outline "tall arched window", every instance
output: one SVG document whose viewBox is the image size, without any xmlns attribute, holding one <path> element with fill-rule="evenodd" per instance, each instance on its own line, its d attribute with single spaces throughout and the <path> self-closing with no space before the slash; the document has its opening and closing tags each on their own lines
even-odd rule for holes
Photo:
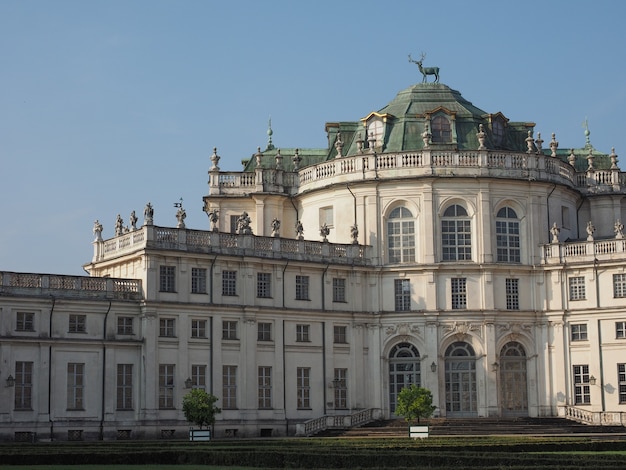
<svg viewBox="0 0 626 470">
<path fill-rule="evenodd" d="M 387 233 L 389 257 L 389 263 L 411 262 L 415 260 L 415 231 L 413 215 L 407 208 L 401 206 L 394 209 L 389 215 L 387 225 Z"/>
<path fill-rule="evenodd" d="M 443 261 L 450 261 L 471 260 L 471 222 L 469 217 L 465 208 L 459 205 L 452 205 L 444 211 L 441 223 L 442 239 L 442 257 Z"/>
<path fill-rule="evenodd" d="M 511 207 L 503 207 L 497 212 L 496 219 L 497 262 L 521 263 L 520 238 L 520 223 L 516 213 Z"/>
<path fill-rule="evenodd" d="M 476 416 L 477 406 L 476 369 L 476 359 L 474 350 L 470 344 L 463 342 L 455 342 L 447 348 L 445 355 L 445 375 L 446 407 L 447 415 L 453 417 L 472 416 Z"/>
<path fill-rule="evenodd" d="M 431 120 L 431 129 L 432 137 L 431 139 L 433 143 L 450 143 L 452 139 L 451 138 L 451 128 L 449 120 L 445 117 L 441 115 L 438 115 Z"/>
<path fill-rule="evenodd" d="M 501 401 L 502 411 L 504 415 L 528 415 L 527 367 L 526 363 L 527 359 L 524 347 L 519 342 L 509 342 L 501 349 L 500 356 L 500 381 Z"/>
</svg>

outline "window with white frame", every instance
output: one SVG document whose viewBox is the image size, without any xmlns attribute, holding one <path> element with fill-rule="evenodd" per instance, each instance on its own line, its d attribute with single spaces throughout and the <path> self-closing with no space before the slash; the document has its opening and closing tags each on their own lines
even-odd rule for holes
<svg viewBox="0 0 626 470">
<path fill-rule="evenodd" d="M 134 331 L 133 330 L 133 317 L 125 316 L 117 316 L 117 335 L 133 335 Z"/>
<path fill-rule="evenodd" d="M 413 215 L 407 208 L 401 206 L 394 209 L 389 215 L 387 223 L 387 241 L 389 262 L 394 263 L 411 262 L 415 261 L 415 225 Z"/>
<path fill-rule="evenodd" d="M 207 293 L 207 269 L 203 268 L 191 268 L 191 292 L 203 294 Z"/>
<path fill-rule="evenodd" d="M 618 376 L 619 398 L 619 404 L 626 404 L 626 364 L 621 363 L 617 364 L 618 370 Z"/>
<path fill-rule="evenodd" d="M 506 302 L 507 310 L 519 310 L 519 279 L 513 278 L 508 278 L 505 280 Z"/>
<path fill-rule="evenodd" d="M 520 263 L 521 259 L 520 242 L 520 223 L 516 213 L 511 207 L 503 207 L 498 212 L 496 216 L 496 237 L 497 261 L 508 263 Z"/>
<path fill-rule="evenodd" d="M 67 363 L 67 410 L 84 410 L 84 387 L 85 383 L 84 376 L 84 363 Z"/>
<path fill-rule="evenodd" d="M 444 212 L 441 222 L 442 250 L 442 257 L 443 261 L 458 261 L 471 260 L 472 255 L 471 246 L 471 221 L 465 208 L 457 204 L 449 206 Z"/>
<path fill-rule="evenodd" d="M 68 331 L 71 333 L 86 333 L 86 315 L 78 314 L 69 314 L 69 320 Z"/>
<path fill-rule="evenodd" d="M 309 276 L 301 275 L 296 275 L 296 300 L 309 300 Z"/>
<path fill-rule="evenodd" d="M 589 369 L 589 365 L 574 365 L 573 368 L 574 392 L 574 398 L 575 404 L 588 404 L 591 402 L 590 398 Z"/>
<path fill-rule="evenodd" d="M 333 302 L 346 302 L 346 278 L 333 278 Z"/>
<path fill-rule="evenodd" d="M 16 331 L 27 331 L 31 332 L 34 331 L 34 316 L 35 316 L 33 312 L 22 312 L 18 311 L 16 314 Z"/>
<path fill-rule="evenodd" d="M 271 273 L 259 272 L 257 275 L 257 298 L 272 298 L 271 283 Z"/>
<path fill-rule="evenodd" d="M 159 409 L 174 409 L 174 377 L 175 364 L 159 364 Z"/>
<path fill-rule="evenodd" d="M 257 325 L 258 331 L 258 335 L 257 337 L 258 341 L 272 341 L 272 323 L 268 322 L 259 322 Z"/>
<path fill-rule="evenodd" d="M 298 367 L 296 381 L 297 379 L 297 409 L 311 409 L 310 398 L 310 377 L 311 369 L 307 367 Z"/>
<path fill-rule="evenodd" d="M 395 311 L 410 311 L 411 307 L 411 287 L 409 279 L 394 279 L 394 307 Z"/>
<path fill-rule="evenodd" d="M 15 410 L 32 410 L 33 375 L 33 362 L 27 362 L 17 361 L 15 367 L 14 406 Z"/>
<path fill-rule="evenodd" d="M 237 409 L 237 366 L 233 365 L 223 365 L 222 382 L 222 403 L 224 409 Z"/>
<path fill-rule="evenodd" d="M 328 207 L 323 207 L 319 209 L 319 225 L 320 227 L 326 224 L 331 229 L 334 225 L 334 213 L 333 206 L 326 206 Z"/>
<path fill-rule="evenodd" d="M 451 278 L 451 309 L 467 309 L 467 285 L 466 278 Z"/>
<path fill-rule="evenodd" d="M 617 321 L 619 322 L 615 322 L 616 335 L 616 339 L 625 339 L 626 337 L 626 321 Z"/>
<path fill-rule="evenodd" d="M 222 271 L 222 296 L 236 296 L 237 294 L 236 285 L 237 271 Z"/>
<path fill-rule="evenodd" d="M 296 327 L 296 342 L 310 342 L 310 325 L 306 324 L 297 324 Z"/>
<path fill-rule="evenodd" d="M 196 388 L 204 390 L 206 389 L 206 373 L 207 365 L 191 365 L 191 372 L 192 388 Z"/>
<path fill-rule="evenodd" d="M 587 324 L 571 324 L 571 341 L 584 341 L 588 340 L 587 328 Z"/>
<path fill-rule="evenodd" d="M 585 282 L 585 278 L 582 276 L 577 276 L 575 277 L 571 277 L 568 279 L 569 285 L 569 300 L 571 301 L 584 300 L 586 297 Z"/>
<path fill-rule="evenodd" d="M 160 292 L 175 292 L 175 266 L 160 266 L 160 277 L 159 288 Z"/>
<path fill-rule="evenodd" d="M 335 409 L 347 409 L 347 368 L 335 368 L 334 371 L 333 385 L 334 387 L 334 405 Z"/>
<path fill-rule="evenodd" d="M 227 340 L 234 340 L 238 339 L 237 334 L 237 321 L 226 320 L 222 322 L 222 339 Z"/>
<path fill-rule="evenodd" d="M 133 410 L 133 364 L 117 364 L 117 379 L 116 390 L 117 394 L 116 407 L 119 410 Z"/>
<path fill-rule="evenodd" d="M 207 321 L 199 319 L 191 319 L 191 338 L 207 338 Z"/>
<path fill-rule="evenodd" d="M 343 325 L 334 325 L 333 328 L 333 342 L 336 344 L 346 344 L 347 342 L 347 327 Z"/>
<path fill-rule="evenodd" d="M 260 366 L 258 368 L 258 409 L 272 409 L 272 367 Z"/>
<path fill-rule="evenodd" d="M 175 318 L 160 318 L 159 321 L 159 337 L 175 337 Z"/>
<path fill-rule="evenodd" d="M 626 297 L 626 274 L 613 274 L 613 289 L 615 298 L 622 298 Z"/>
</svg>

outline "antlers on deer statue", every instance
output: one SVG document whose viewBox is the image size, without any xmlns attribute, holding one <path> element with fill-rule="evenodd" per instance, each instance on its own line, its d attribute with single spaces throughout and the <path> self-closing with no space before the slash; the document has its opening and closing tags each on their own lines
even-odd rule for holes
<svg viewBox="0 0 626 470">
<path fill-rule="evenodd" d="M 422 63 L 426 56 L 426 53 L 421 53 L 421 57 L 419 61 L 413 60 L 409 53 L 409 62 L 417 64 L 419 69 L 423 76 L 423 80 L 422 83 L 427 83 L 427 75 L 434 75 L 435 78 L 434 83 L 439 83 L 439 67 L 422 67 Z"/>
</svg>

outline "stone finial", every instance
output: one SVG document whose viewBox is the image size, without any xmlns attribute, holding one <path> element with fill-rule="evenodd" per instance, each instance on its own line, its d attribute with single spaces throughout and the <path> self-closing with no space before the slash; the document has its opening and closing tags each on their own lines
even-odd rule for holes
<svg viewBox="0 0 626 470">
<path fill-rule="evenodd" d="M 280 152 L 280 149 L 278 149 L 275 158 L 276 167 L 275 165 L 276 170 L 282 170 L 283 168 L 283 157 Z"/>
<path fill-rule="evenodd" d="M 613 147 L 612 146 L 611 153 L 609 156 L 611 163 L 611 168 L 609 169 L 619 169 L 617 165 L 618 156 L 617 155 L 615 152 L 615 148 Z"/>
<path fill-rule="evenodd" d="M 322 238 L 322 242 L 328 242 L 328 240 L 327 238 L 330 232 L 330 228 L 328 227 L 326 223 L 324 223 L 320 228 L 320 235 Z"/>
<path fill-rule="evenodd" d="M 362 133 L 359 132 L 356 142 L 357 144 L 357 149 L 358 153 L 363 153 L 364 146 L 364 142 Z"/>
<path fill-rule="evenodd" d="M 570 149 L 570 153 L 568 156 L 568 163 L 573 167 L 575 167 L 575 163 L 576 157 L 574 153 L 574 149 Z"/>
<path fill-rule="evenodd" d="M 255 158 L 256 163 L 256 167 L 260 169 L 261 167 L 262 155 L 260 147 L 259 148 L 258 146 L 257 151 L 254 156 Z"/>
<path fill-rule="evenodd" d="M 153 218 L 154 212 L 153 207 L 149 201 L 145 206 L 144 211 L 144 223 L 143 225 L 149 226 L 153 225 Z"/>
<path fill-rule="evenodd" d="M 545 140 L 541 139 L 541 133 L 538 133 L 537 135 L 537 139 L 535 140 L 536 152 L 537 154 L 541 154 L 542 152 L 542 145 L 544 141 Z"/>
<path fill-rule="evenodd" d="M 424 130 L 422 134 L 422 139 L 424 144 L 424 148 L 429 148 L 431 141 L 432 135 L 429 129 L 429 124 L 427 121 L 424 126 Z"/>
<path fill-rule="evenodd" d="M 591 221 L 588 221 L 586 228 L 587 236 L 587 241 L 592 241 L 594 240 L 594 236 L 593 235 L 595 231 L 595 228 Z"/>
<path fill-rule="evenodd" d="M 555 137 L 555 133 L 552 133 L 552 137 L 550 143 L 551 155 L 552 157 L 556 157 L 557 156 L 556 152 L 559 144 Z"/>
<path fill-rule="evenodd" d="M 136 226 L 138 219 L 134 210 L 133 210 L 130 215 L 129 221 L 130 223 L 130 230 L 133 231 L 137 230 L 137 226 Z"/>
<path fill-rule="evenodd" d="M 486 135 L 484 131 L 484 127 L 482 123 L 480 124 L 479 125 L 479 130 L 477 134 L 476 133 L 479 143 L 478 151 L 479 150 L 486 150 L 486 146 L 484 144 Z"/>
<path fill-rule="evenodd" d="M 342 140 L 341 139 L 341 133 L 337 132 L 336 140 L 335 142 L 335 146 L 337 153 L 336 158 L 340 158 L 344 155 L 342 155 L 342 151 L 344 144 Z"/>
<path fill-rule="evenodd" d="M 299 165 L 302 160 L 302 159 L 299 154 L 299 150 L 300 149 L 296 148 L 294 154 L 293 158 L 292 156 L 293 167 L 294 165 L 294 170 L 298 170 L 299 169 Z"/>
<path fill-rule="evenodd" d="M 528 130 L 527 134 L 527 138 L 525 140 L 527 144 L 527 152 L 525 153 L 534 153 L 534 140 L 532 136 L 532 131 Z"/>
<path fill-rule="evenodd" d="M 302 240 L 304 239 L 303 234 L 303 226 L 300 220 L 298 220 L 295 225 L 296 236 L 298 240 Z"/>
<path fill-rule="evenodd" d="M 588 166 L 587 171 L 594 171 L 594 159 L 593 150 L 591 147 L 589 150 L 588 156 L 586 157 L 588 162 Z"/>
<path fill-rule="evenodd" d="M 370 132 L 368 139 L 369 149 L 370 153 L 374 153 L 375 151 L 376 138 L 375 137 L 373 132 Z"/>
<path fill-rule="evenodd" d="M 219 168 L 218 164 L 221 157 L 217 155 L 217 148 L 215 147 L 214 146 L 213 153 L 210 158 L 212 165 L 210 169 L 210 171 L 219 171 L 220 168 Z"/>
<path fill-rule="evenodd" d="M 102 236 L 101 236 L 103 229 L 103 227 L 99 220 L 95 220 L 93 227 L 93 232 L 95 236 L 95 237 L 94 241 L 97 242 L 102 241 Z"/>
<path fill-rule="evenodd" d="M 559 236 L 560 230 L 556 223 L 554 221 L 553 225 L 550 230 L 552 237 L 551 243 L 555 244 L 559 243 Z"/>
<path fill-rule="evenodd" d="M 272 221 L 271 225 L 272 227 L 272 236 L 275 237 L 280 237 L 280 231 L 281 221 L 276 218 L 275 217 Z"/>
<path fill-rule="evenodd" d="M 119 236 L 123 234 L 124 232 L 123 219 L 122 219 L 120 214 L 118 214 L 116 219 L 115 226 L 115 236 Z"/>
<path fill-rule="evenodd" d="M 617 239 L 623 239 L 624 237 L 623 231 L 624 229 L 624 225 L 622 224 L 620 219 L 617 219 L 614 225 L 614 231 L 616 240 Z"/>
</svg>

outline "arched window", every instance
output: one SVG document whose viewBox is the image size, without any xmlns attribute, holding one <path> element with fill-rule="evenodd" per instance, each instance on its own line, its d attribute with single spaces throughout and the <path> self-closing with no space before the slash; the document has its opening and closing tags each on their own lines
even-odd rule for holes
<svg viewBox="0 0 626 470">
<path fill-rule="evenodd" d="M 445 117 L 441 115 L 438 115 L 431 120 L 432 143 L 450 143 L 452 139 L 451 138 L 451 128 L 449 120 Z"/>
<path fill-rule="evenodd" d="M 452 205 L 445 210 L 441 223 L 442 239 L 442 257 L 443 261 L 450 261 L 471 260 L 471 222 L 469 217 L 465 208 L 459 205 Z"/>
<path fill-rule="evenodd" d="M 390 409 L 393 414 L 397 403 L 397 395 L 403 388 L 414 384 L 420 387 L 421 383 L 420 356 L 417 348 L 409 343 L 404 342 L 396 345 L 391 349 L 389 356 L 389 385 Z"/>
<path fill-rule="evenodd" d="M 497 212 L 496 219 L 496 228 L 497 262 L 521 263 L 520 238 L 520 223 L 516 213 L 511 207 L 503 207 Z"/>
<path fill-rule="evenodd" d="M 401 206 L 394 209 L 389 215 L 387 225 L 387 233 L 389 257 L 389 262 L 393 263 L 410 262 L 415 261 L 415 231 L 413 215 L 407 208 Z"/>
</svg>

